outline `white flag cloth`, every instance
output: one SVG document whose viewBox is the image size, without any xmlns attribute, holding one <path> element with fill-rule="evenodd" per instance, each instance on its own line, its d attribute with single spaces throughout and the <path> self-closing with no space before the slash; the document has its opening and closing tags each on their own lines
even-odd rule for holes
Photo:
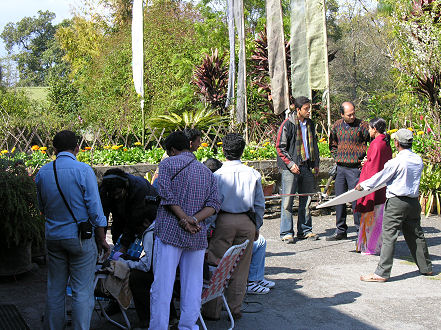
<svg viewBox="0 0 441 330">
<path fill-rule="evenodd" d="M 133 4 L 132 19 L 132 61 L 133 79 L 136 92 L 143 98 L 144 96 L 144 86 L 143 77 L 144 73 L 143 54 L 144 54 L 143 49 L 143 0 L 134 0 Z"/>
</svg>

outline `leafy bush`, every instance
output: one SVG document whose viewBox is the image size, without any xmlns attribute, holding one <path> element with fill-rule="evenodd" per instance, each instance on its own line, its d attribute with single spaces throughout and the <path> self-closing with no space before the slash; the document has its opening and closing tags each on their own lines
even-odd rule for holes
<svg viewBox="0 0 441 330">
<path fill-rule="evenodd" d="M 5 159 L 0 159 L 0 199 L 2 203 L 0 214 L 2 220 L 0 222 L 0 239 L 2 243 L 8 247 L 17 245 L 22 242 L 33 240 L 39 243 L 41 239 L 44 228 L 44 220 L 39 211 L 35 184 L 33 179 L 28 173 L 23 163 L 24 162 Z"/>
<path fill-rule="evenodd" d="M 323 139 L 319 140 L 318 145 L 320 157 L 325 158 L 330 158 L 332 157 L 329 149 L 329 145 L 325 138 L 321 138 Z"/>
<path fill-rule="evenodd" d="M 432 210 L 434 211 L 436 210 L 439 216 L 441 213 L 441 202 L 440 204 L 441 196 L 441 164 L 427 164 L 423 170 L 423 171 L 420 183 L 420 203 L 423 207 L 422 211 L 424 212 L 427 217 Z"/>
</svg>

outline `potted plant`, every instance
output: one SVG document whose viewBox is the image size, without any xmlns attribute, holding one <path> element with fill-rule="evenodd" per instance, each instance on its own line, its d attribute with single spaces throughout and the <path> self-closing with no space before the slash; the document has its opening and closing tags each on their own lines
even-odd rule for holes
<svg viewBox="0 0 441 330">
<path fill-rule="evenodd" d="M 42 244 L 42 240 L 44 229 L 44 219 L 38 209 L 38 205 L 36 191 L 36 187 L 32 176 L 29 175 L 23 162 L 19 160 L 0 159 L 0 199 L 2 203 L 0 210 L 0 237 L 3 247 L 0 251 L 0 275 L 13 275 L 22 273 L 30 270 L 32 266 L 31 259 L 31 242 Z"/>
<path fill-rule="evenodd" d="M 261 179 L 264 196 L 271 196 L 273 192 L 275 183 L 275 180 L 273 180 L 269 177 L 271 176 L 265 175 L 263 174 Z"/>
</svg>

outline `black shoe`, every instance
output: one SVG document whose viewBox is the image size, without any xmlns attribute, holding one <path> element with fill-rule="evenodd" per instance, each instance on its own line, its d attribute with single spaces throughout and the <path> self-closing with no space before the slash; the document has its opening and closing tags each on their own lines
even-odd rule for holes
<svg viewBox="0 0 441 330">
<path fill-rule="evenodd" d="M 343 240 L 347 239 L 347 233 L 339 233 L 341 234 L 337 234 L 330 236 L 326 237 L 326 241 L 334 241 Z"/>
</svg>

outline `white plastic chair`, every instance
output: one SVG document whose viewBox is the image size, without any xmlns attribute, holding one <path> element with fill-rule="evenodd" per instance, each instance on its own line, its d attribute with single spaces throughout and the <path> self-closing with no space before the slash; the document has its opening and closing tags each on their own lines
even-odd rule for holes
<svg viewBox="0 0 441 330">
<path fill-rule="evenodd" d="M 227 286 L 235 267 L 239 261 L 241 256 L 249 243 L 247 239 L 244 243 L 230 247 L 224 254 L 217 267 L 212 267 L 214 271 L 208 285 L 203 287 L 202 298 L 202 304 L 219 297 L 222 297 L 223 302 L 230 319 L 231 325 L 230 330 L 234 328 L 234 320 L 225 297 L 224 295 L 224 291 Z M 208 330 L 200 312 L 199 316 L 203 329 Z"/>
</svg>

